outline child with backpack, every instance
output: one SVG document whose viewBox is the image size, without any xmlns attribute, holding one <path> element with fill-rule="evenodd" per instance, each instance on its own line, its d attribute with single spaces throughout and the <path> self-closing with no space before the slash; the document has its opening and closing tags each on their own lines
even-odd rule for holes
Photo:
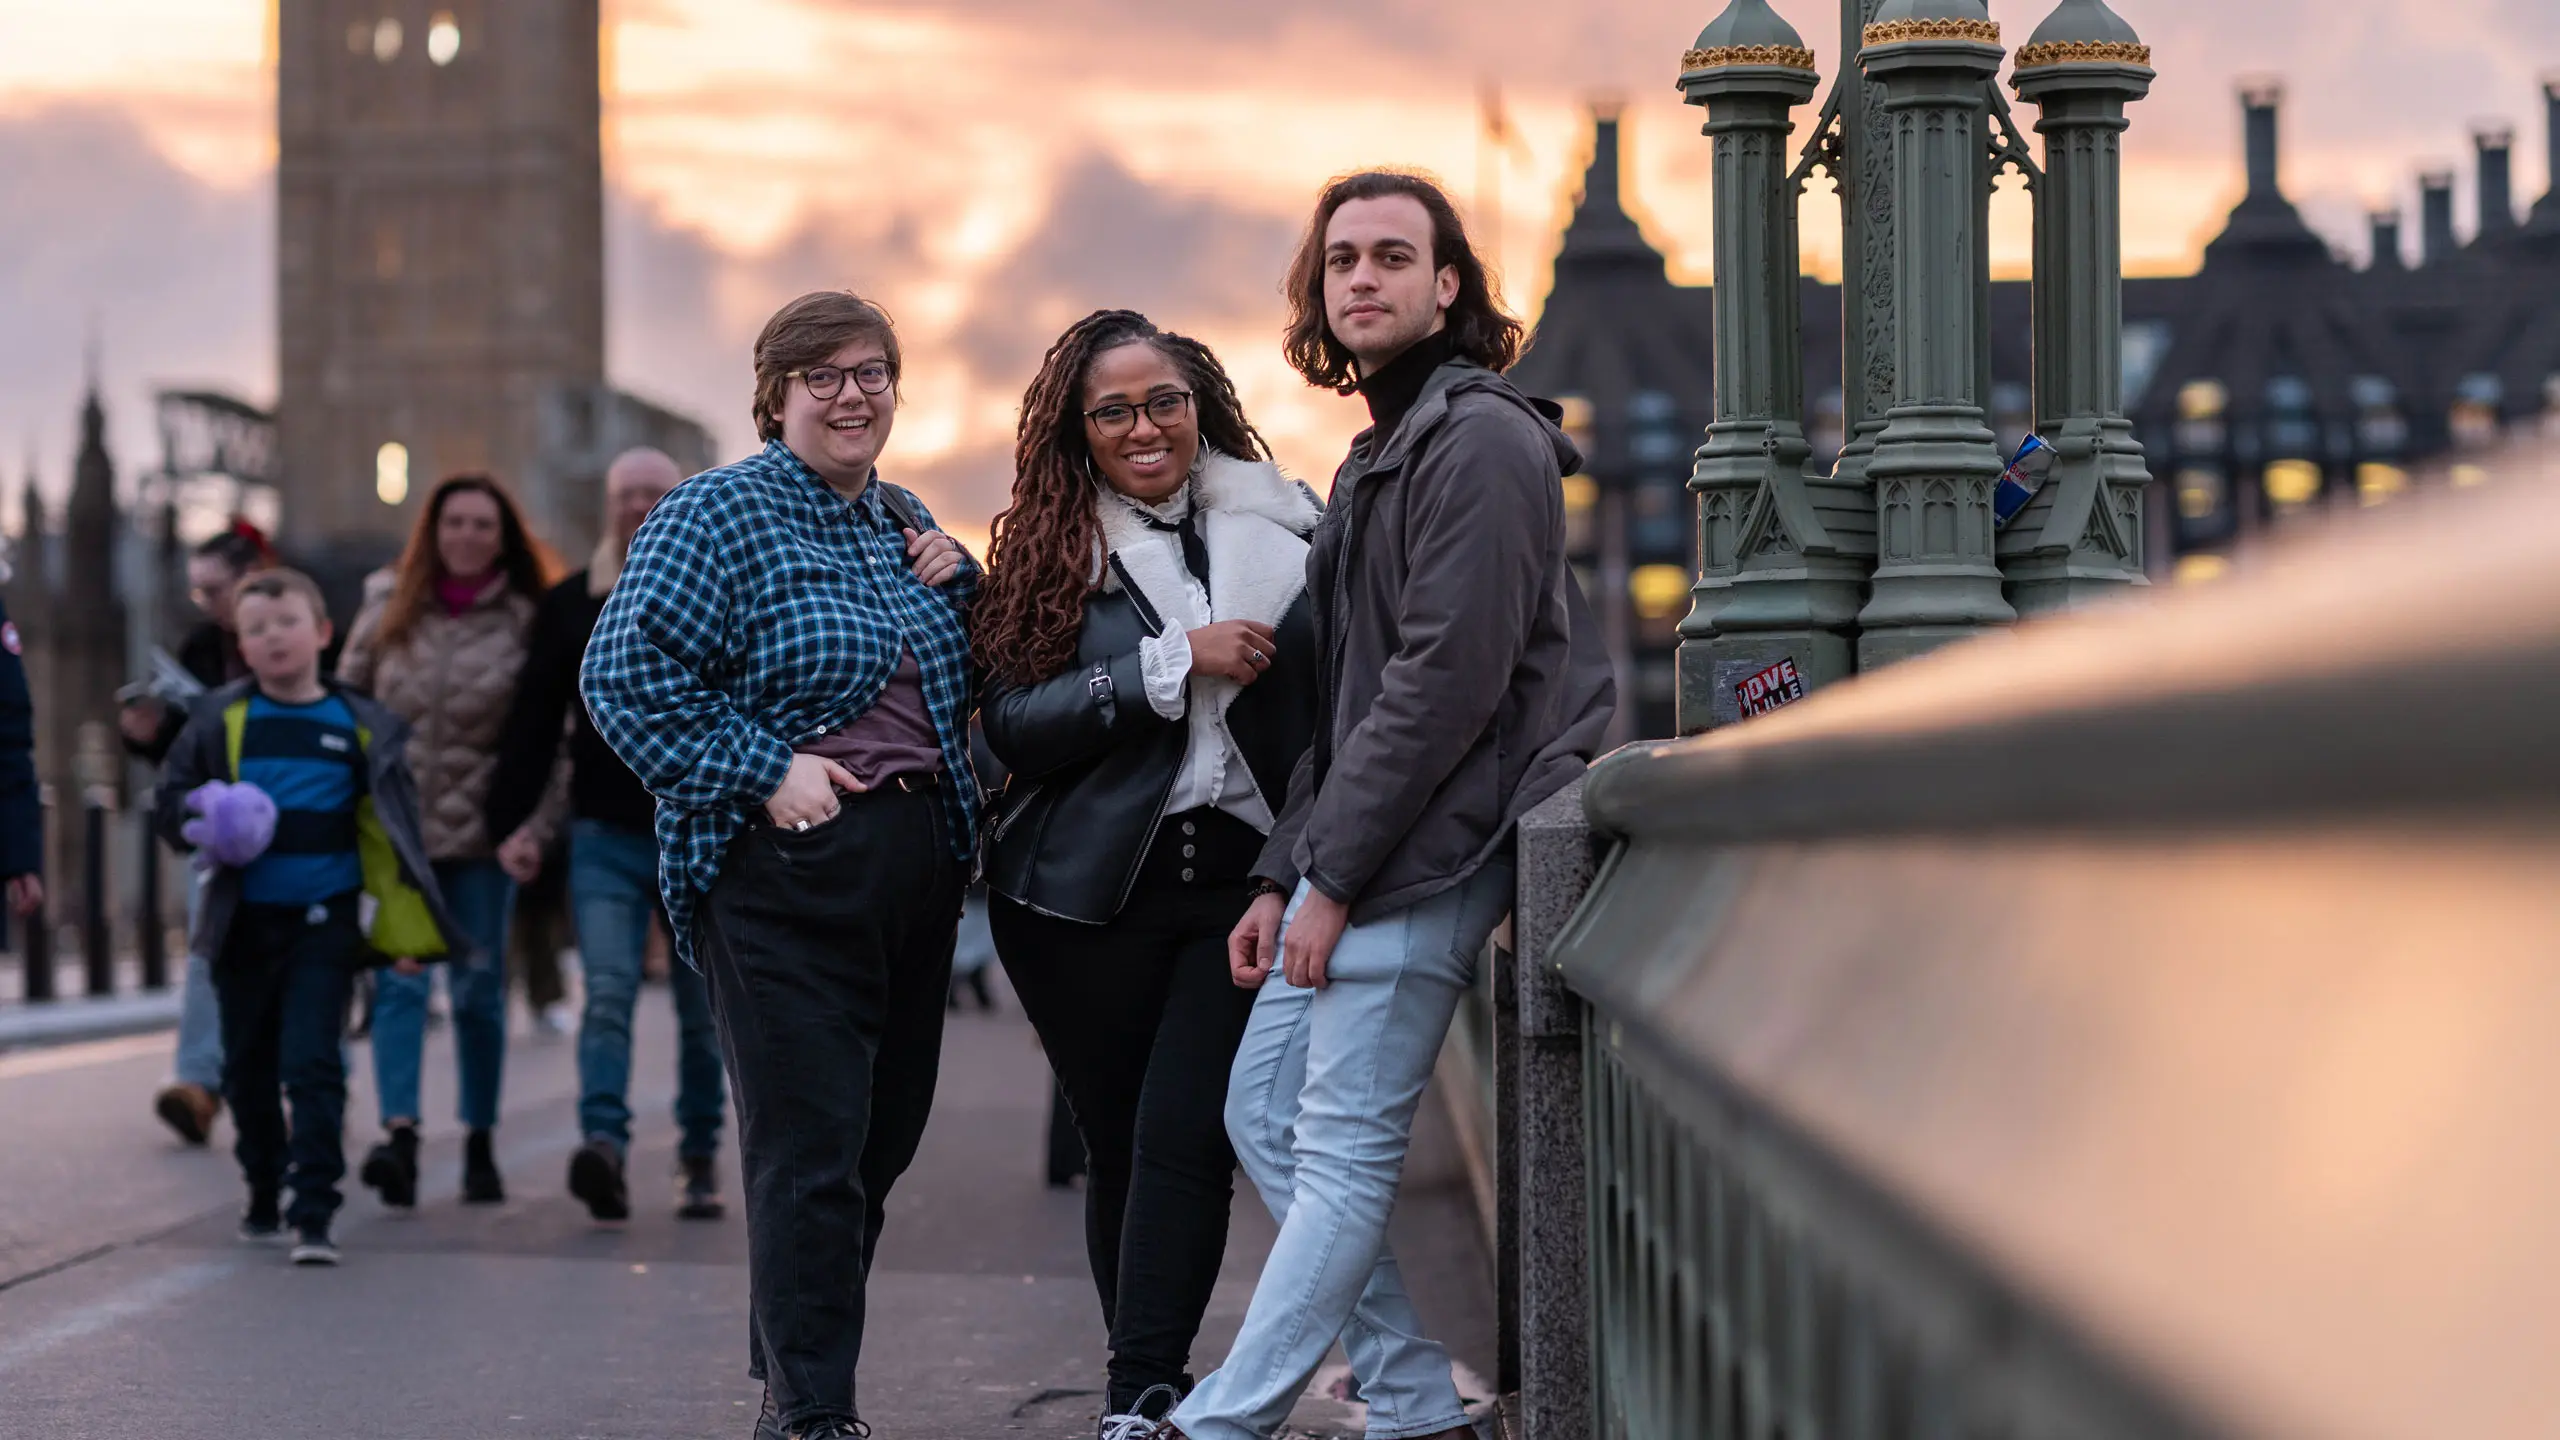
<svg viewBox="0 0 2560 1440">
<path fill-rule="evenodd" d="M 356 971 L 371 963 L 448 957 L 461 937 L 437 889 L 419 831 L 419 799 L 405 758 L 406 722 L 370 699 L 321 678 L 320 657 L 332 637 L 325 601 L 308 576 L 279 568 L 239 581 L 234 619 L 251 676 L 200 697 L 167 758 L 156 807 L 157 830 L 207 873 L 193 944 L 211 958 L 224 1044 L 223 1089 L 235 1120 L 235 1152 L 250 1192 L 240 1234 L 254 1243 L 292 1242 L 296 1265 L 335 1265 L 340 1258 L 330 1233 L 345 1167 L 342 1132 L 346 1080 L 341 1031 Z"/>
</svg>

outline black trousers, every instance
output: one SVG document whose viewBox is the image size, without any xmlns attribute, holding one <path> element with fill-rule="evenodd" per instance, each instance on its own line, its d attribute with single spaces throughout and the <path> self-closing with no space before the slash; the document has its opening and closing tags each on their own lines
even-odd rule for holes
<svg viewBox="0 0 2560 1440">
<path fill-rule="evenodd" d="M 1247 905 L 1247 874 L 1262 839 L 1248 825 L 1207 809 L 1167 818 L 1119 917 L 1100 927 L 1046 916 L 998 896 L 989 913 L 1000 959 L 1061 1083 L 1087 1152 L 1087 1253 L 1110 1335 L 1107 1400 L 1110 1413 L 1126 1412 L 1150 1386 L 1167 1383 L 1187 1393 L 1189 1356 L 1224 1257 L 1236 1162 L 1222 1120 L 1229 1075 L 1255 996 L 1233 985 L 1226 964 L 1226 939 Z"/>
<path fill-rule="evenodd" d="M 750 1374 L 766 1381 L 786 1428 L 858 1415 L 855 1374 L 863 1335 L 866 1281 L 877 1249 L 888 1192 L 916 1155 L 933 1099 L 966 865 L 954 854 L 939 794 L 887 786 L 844 798 L 838 817 L 801 834 L 759 824 L 734 840 L 703 909 L 697 941 L 735 1095 L 750 1262 Z"/>
<path fill-rule="evenodd" d="M 342 1131 L 347 1085 L 342 1034 L 360 948 L 356 895 L 350 893 L 313 907 L 241 903 L 211 969 L 224 1047 L 223 1089 L 235 1124 L 235 1156 L 253 1195 L 274 1196 L 289 1185 L 294 1195 L 284 1221 L 295 1228 L 325 1228 L 342 1201 L 337 1186 L 345 1171 Z"/>
</svg>

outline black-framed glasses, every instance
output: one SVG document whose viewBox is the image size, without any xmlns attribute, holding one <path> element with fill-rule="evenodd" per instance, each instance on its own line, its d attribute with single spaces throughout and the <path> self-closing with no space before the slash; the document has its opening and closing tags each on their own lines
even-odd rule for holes
<svg viewBox="0 0 2560 1440">
<path fill-rule="evenodd" d="M 1193 400 L 1193 392 L 1174 390 L 1152 395 L 1141 407 L 1122 402 L 1115 402 L 1084 412 L 1084 416 L 1104 438 L 1120 438 L 1132 432 L 1141 408 L 1158 429 L 1168 429 L 1179 423 L 1189 411 Z"/>
<path fill-rule="evenodd" d="M 829 364 L 786 373 L 785 379 L 801 379 L 813 400 L 828 401 L 840 396 L 849 376 L 863 394 L 878 396 L 891 387 L 893 377 L 887 363 L 880 361 L 867 361 L 848 370 Z"/>
</svg>

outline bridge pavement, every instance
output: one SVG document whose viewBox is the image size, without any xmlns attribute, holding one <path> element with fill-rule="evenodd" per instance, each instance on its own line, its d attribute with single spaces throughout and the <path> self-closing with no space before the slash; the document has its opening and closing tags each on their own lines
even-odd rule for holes
<svg viewBox="0 0 2560 1440">
<path fill-rule="evenodd" d="M 732 1155 L 722 1160 L 733 1216 L 717 1223 L 672 1218 L 672 1021 L 662 989 L 645 995 L 638 1047 L 633 1221 L 599 1230 L 561 1188 L 574 1133 L 574 1044 L 519 1031 L 511 1046 L 500 1154 L 511 1198 L 499 1208 L 460 1207 L 450 1059 L 441 1032 L 430 1043 L 423 1199 L 413 1216 L 390 1215 L 359 1188 L 340 1217 L 341 1269 L 303 1272 L 231 1238 L 240 1198 L 225 1125 L 210 1152 L 179 1146 L 146 1113 L 168 1057 L 165 1033 L 0 1054 L 0 1436 L 436 1440 L 482 1437 L 746 1437 L 759 1393 L 744 1371 L 746 1271 Z M 933 1123 L 917 1165 L 892 1197 L 863 1368 L 864 1410 L 883 1440 L 1090 1435 L 1105 1338 L 1082 1263 L 1080 1195 L 1046 1189 L 1039 1170 L 1048 1078 L 1028 1030 L 1007 1001 L 998 1014 L 953 1016 Z M 1455 1150 L 1433 1104 L 1394 1230 L 1426 1318 L 1459 1354 L 1471 1397 L 1490 1368 L 1491 1304 Z M 1225 1271 L 1196 1363 L 1205 1372 L 1230 1342 L 1272 1232 L 1257 1204 L 1241 1196 Z M 351 1044 L 350 1154 L 369 1141 L 375 1115 L 364 1045 Z M 1302 1435 L 1358 1434 L 1357 1411 L 1312 1392 L 1291 1424 Z"/>
</svg>

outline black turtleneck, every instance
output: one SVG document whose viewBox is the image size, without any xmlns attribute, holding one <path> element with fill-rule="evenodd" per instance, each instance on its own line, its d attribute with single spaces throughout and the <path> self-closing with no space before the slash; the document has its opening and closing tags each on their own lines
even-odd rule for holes
<svg viewBox="0 0 2560 1440">
<path fill-rule="evenodd" d="M 1411 346 L 1373 375 L 1364 377 L 1358 387 L 1371 412 L 1376 439 L 1382 443 L 1415 403 L 1433 372 L 1454 353 L 1454 339 L 1444 326 Z"/>
</svg>

